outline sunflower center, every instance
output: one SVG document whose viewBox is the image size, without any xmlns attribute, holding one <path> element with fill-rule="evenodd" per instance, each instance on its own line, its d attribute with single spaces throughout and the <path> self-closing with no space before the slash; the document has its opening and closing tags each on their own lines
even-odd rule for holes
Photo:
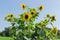
<svg viewBox="0 0 60 40">
<path fill-rule="evenodd" d="M 24 4 L 23 7 L 24 8 L 25 8 Z"/>
<path fill-rule="evenodd" d="M 35 12 L 31 12 L 32 16 L 34 13 Z"/>
<path fill-rule="evenodd" d="M 52 20 L 55 20 L 55 17 L 53 15 Z"/>
<path fill-rule="evenodd" d="M 25 19 L 28 19 L 28 15 L 25 15 Z"/>
<path fill-rule="evenodd" d="M 40 10 L 42 10 L 42 6 L 41 5 Z"/>
<path fill-rule="evenodd" d="M 13 17 L 12 13 L 11 16 L 12 17 Z"/>
<path fill-rule="evenodd" d="M 54 35 L 56 32 L 56 30 L 53 30 Z"/>
</svg>

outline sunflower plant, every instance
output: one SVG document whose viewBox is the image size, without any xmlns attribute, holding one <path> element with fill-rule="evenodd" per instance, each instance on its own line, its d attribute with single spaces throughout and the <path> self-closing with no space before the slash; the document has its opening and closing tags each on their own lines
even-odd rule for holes
<svg viewBox="0 0 60 40">
<path fill-rule="evenodd" d="M 12 38 L 13 36 L 14 40 L 54 40 L 58 38 L 56 37 L 58 33 L 58 29 L 53 25 L 53 21 L 57 20 L 56 19 L 55 16 L 51 16 L 50 14 L 47 14 L 44 20 L 40 21 L 42 20 L 39 21 L 41 22 L 35 23 L 36 19 L 38 19 L 40 12 L 41 14 L 40 10 L 41 12 L 44 8 L 44 6 L 42 5 L 38 8 L 40 9 L 36 8 L 38 9 L 32 8 L 30 8 L 24 4 L 21 5 L 23 10 L 30 10 L 23 13 L 24 14 L 19 14 L 19 17 L 17 18 L 12 14 L 7 15 L 5 18 L 5 20 L 6 20 L 11 23 L 11 29 L 10 27 L 11 32 L 10 30 L 11 36 Z M 49 24 L 53 27 L 51 28 L 47 28 L 47 24 L 48 26 Z M 40 11 L 37 11 L 38 10 Z"/>
</svg>

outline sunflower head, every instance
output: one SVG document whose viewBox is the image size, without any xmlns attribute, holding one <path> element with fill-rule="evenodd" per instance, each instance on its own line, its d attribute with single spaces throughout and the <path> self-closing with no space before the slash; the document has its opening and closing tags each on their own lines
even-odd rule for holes
<svg viewBox="0 0 60 40">
<path fill-rule="evenodd" d="M 30 16 L 29 12 L 25 12 L 23 16 L 23 20 L 28 22 L 29 21 L 31 16 Z"/>
<path fill-rule="evenodd" d="M 41 11 L 44 9 L 44 5 L 41 5 L 39 8 L 40 12 Z"/>
<path fill-rule="evenodd" d="M 58 29 L 55 27 L 54 26 L 51 30 L 51 33 L 56 34 L 58 33 Z"/>
<path fill-rule="evenodd" d="M 30 13 L 33 17 L 36 13 L 36 10 L 35 9 L 31 9 L 30 12 Z"/>
<path fill-rule="evenodd" d="M 25 10 L 26 9 L 26 5 L 25 4 L 21 4 L 22 9 Z"/>
<path fill-rule="evenodd" d="M 14 18 L 14 14 L 7 14 L 9 15 L 5 16 L 5 20 L 10 21 L 8 22 L 12 22 L 13 18 Z"/>
<path fill-rule="evenodd" d="M 45 15 L 49 18 L 50 16 L 50 14 Z"/>
<path fill-rule="evenodd" d="M 52 22 L 56 20 L 55 17 L 56 16 L 51 16 L 51 20 Z"/>
<path fill-rule="evenodd" d="M 14 14 L 8 14 L 7 17 L 12 18 L 14 17 Z"/>
</svg>

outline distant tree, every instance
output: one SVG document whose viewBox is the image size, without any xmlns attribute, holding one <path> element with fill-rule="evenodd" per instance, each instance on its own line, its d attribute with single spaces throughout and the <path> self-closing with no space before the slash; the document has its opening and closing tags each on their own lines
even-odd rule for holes
<svg viewBox="0 0 60 40">
<path fill-rule="evenodd" d="M 11 36 L 10 31 L 10 27 L 7 28 L 7 26 L 4 31 L 0 32 L 0 35 L 3 36 L 10 37 Z"/>
</svg>

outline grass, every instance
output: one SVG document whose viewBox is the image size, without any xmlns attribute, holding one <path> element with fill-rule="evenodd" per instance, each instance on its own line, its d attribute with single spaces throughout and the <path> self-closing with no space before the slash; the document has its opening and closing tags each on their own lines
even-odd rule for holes
<svg viewBox="0 0 60 40">
<path fill-rule="evenodd" d="M 13 38 L 9 37 L 0 37 L 0 40 L 13 40 Z"/>
<path fill-rule="evenodd" d="M 15 40 L 13 38 L 9 37 L 1 37 L 0 35 L 0 40 Z M 60 40 L 60 38 L 54 38 L 54 40 Z"/>
</svg>

